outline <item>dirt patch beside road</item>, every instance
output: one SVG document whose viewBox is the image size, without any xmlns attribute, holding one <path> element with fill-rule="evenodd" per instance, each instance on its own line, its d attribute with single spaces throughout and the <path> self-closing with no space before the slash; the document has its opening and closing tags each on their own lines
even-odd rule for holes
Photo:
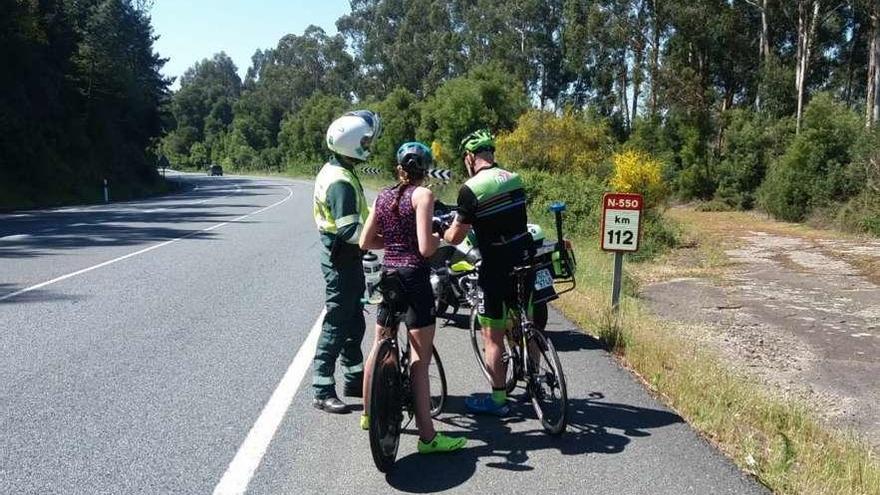
<svg viewBox="0 0 880 495">
<path fill-rule="evenodd" d="M 644 282 L 641 291 L 651 310 L 667 320 L 678 322 L 677 328 L 695 342 L 716 350 L 727 362 L 784 395 L 800 398 L 830 424 L 853 430 L 876 447 L 880 447 L 880 240 L 863 238 L 791 224 L 779 223 L 754 213 L 705 213 L 677 207 L 669 212 L 688 229 L 691 249 L 679 249 L 652 266 L 637 269 L 637 277 Z"/>
</svg>

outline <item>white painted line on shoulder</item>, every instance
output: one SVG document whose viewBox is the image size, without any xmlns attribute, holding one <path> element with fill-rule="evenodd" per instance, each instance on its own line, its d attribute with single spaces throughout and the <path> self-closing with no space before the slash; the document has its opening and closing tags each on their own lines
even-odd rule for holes
<svg viewBox="0 0 880 495">
<path fill-rule="evenodd" d="M 287 201 L 292 197 L 293 193 L 292 189 L 288 187 L 283 187 L 288 191 L 288 195 L 284 198 L 270 205 L 223 223 L 214 225 L 210 227 L 191 232 L 177 238 L 162 242 L 134 252 L 52 279 L 17 291 L 0 296 L 0 301 L 4 301 L 15 297 L 62 281 L 118 262 L 126 259 L 131 258 L 208 231 L 214 230 L 221 227 L 244 219 L 275 207 Z"/>
<path fill-rule="evenodd" d="M 319 315 L 308 335 L 281 380 L 238 450 L 235 456 L 213 491 L 213 495 L 235 495 L 244 493 L 287 411 L 314 357 L 318 339 L 326 310 L 325 308 Z"/>
</svg>

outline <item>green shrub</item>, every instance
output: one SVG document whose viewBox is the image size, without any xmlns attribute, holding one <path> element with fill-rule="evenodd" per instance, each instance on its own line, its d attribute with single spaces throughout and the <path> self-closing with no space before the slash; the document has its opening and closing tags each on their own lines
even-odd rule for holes
<svg viewBox="0 0 880 495">
<path fill-rule="evenodd" d="M 555 201 L 566 202 L 565 223 L 566 236 L 598 243 L 597 237 L 599 233 L 601 220 L 601 199 L 608 188 L 602 180 L 594 176 L 579 174 L 558 174 L 527 169 L 517 171 L 523 176 L 529 203 L 529 221 L 543 225 L 548 233 L 552 235 L 554 223 L 553 216 L 548 211 L 548 206 Z M 658 209 L 648 209 L 644 215 L 640 251 L 630 256 L 633 260 L 638 261 L 650 259 L 678 244 L 678 228 L 669 224 Z M 593 249 L 587 246 L 578 249 Z"/>
<path fill-rule="evenodd" d="M 330 123 L 348 109 L 351 103 L 339 97 L 316 93 L 307 99 L 299 111 L 294 114 L 289 114 L 283 119 L 278 137 L 280 151 L 278 159 L 287 168 L 295 167 L 303 163 L 322 162 L 329 154 L 325 142 L 326 132 Z"/>
<path fill-rule="evenodd" d="M 406 142 L 415 140 L 420 121 L 420 107 L 416 96 L 404 88 L 398 88 L 393 91 L 382 101 L 374 105 L 382 118 L 382 135 L 373 146 L 373 156 L 370 161 L 377 166 L 392 171 L 396 168 L 396 152 L 400 145 Z M 429 140 L 426 145 L 431 145 Z"/>
<path fill-rule="evenodd" d="M 755 194 L 765 177 L 768 164 L 783 154 L 794 135 L 794 123 L 792 119 L 773 120 L 745 109 L 736 109 L 725 114 L 724 143 L 721 150 L 722 158 L 716 170 L 718 186 L 714 196 L 716 200 L 739 209 L 751 209 L 755 202 Z"/>
<path fill-rule="evenodd" d="M 802 131 L 794 139 L 784 154 L 771 165 L 766 179 L 760 188 L 758 196 L 761 206 L 777 218 L 790 221 L 801 221 L 815 209 L 825 207 L 836 201 L 845 201 L 858 192 L 860 186 L 850 166 L 855 145 L 862 137 L 864 130 L 860 117 L 840 103 L 834 101 L 830 95 L 820 94 L 811 101 L 805 112 Z"/>
<path fill-rule="evenodd" d="M 606 190 L 604 182 L 595 176 L 551 173 L 549 172 L 526 169 L 517 171 L 523 176 L 531 214 L 530 221 L 541 223 L 546 227 L 553 225 L 553 217 L 547 210 L 550 204 L 556 201 L 562 201 L 566 203 L 565 223 L 567 232 L 577 236 L 595 237 L 599 230 L 601 210 L 601 199 Z"/>
</svg>

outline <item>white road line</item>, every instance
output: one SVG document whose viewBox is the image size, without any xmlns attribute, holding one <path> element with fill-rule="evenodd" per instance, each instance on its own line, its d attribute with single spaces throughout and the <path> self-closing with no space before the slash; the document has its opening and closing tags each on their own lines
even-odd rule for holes
<svg viewBox="0 0 880 495">
<path fill-rule="evenodd" d="M 260 213 L 277 206 L 287 201 L 292 197 L 293 193 L 292 189 L 285 186 L 284 188 L 288 191 L 288 195 L 280 201 L 255 211 L 220 224 L 217 224 L 207 228 L 191 232 L 180 237 L 159 243 L 129 254 L 100 263 L 35 285 L 1 296 L 0 301 L 4 301 L 15 297 L 62 281 L 139 255 L 179 241 L 207 231 L 211 231 L 234 222 L 236 222 Z"/>
<path fill-rule="evenodd" d="M 244 493 L 289 407 L 314 357 L 318 339 L 326 310 L 325 308 L 319 315 L 307 337 L 295 356 L 289 367 L 238 450 L 235 456 L 213 491 L 213 495 L 235 495 Z"/>
</svg>

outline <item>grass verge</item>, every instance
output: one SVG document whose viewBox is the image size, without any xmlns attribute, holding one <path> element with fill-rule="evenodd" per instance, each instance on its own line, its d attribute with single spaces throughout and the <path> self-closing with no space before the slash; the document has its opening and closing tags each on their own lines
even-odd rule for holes
<svg viewBox="0 0 880 495">
<path fill-rule="evenodd" d="M 726 368 L 718 357 L 680 336 L 675 324 L 660 320 L 648 312 L 636 296 L 639 282 L 683 276 L 714 276 L 724 269 L 725 260 L 714 242 L 701 243 L 692 230 L 682 226 L 683 248 L 698 250 L 694 263 L 680 271 L 668 267 L 667 256 L 681 256 L 680 249 L 652 261 L 629 265 L 630 275 L 619 315 L 613 316 L 610 311 L 611 256 L 598 250 L 596 241 L 588 238 L 575 239 L 579 262 L 578 289 L 562 297 L 557 306 L 582 328 L 598 337 L 655 393 L 743 469 L 777 494 L 834 494 L 857 495 L 880 494 L 880 465 L 874 453 L 854 436 L 831 431 L 819 423 L 804 405 L 774 397 L 754 381 Z"/>
</svg>

